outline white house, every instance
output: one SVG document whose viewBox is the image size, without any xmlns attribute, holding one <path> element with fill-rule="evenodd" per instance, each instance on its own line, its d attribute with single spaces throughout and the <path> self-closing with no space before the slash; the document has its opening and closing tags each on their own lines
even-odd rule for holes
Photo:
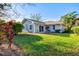
<svg viewBox="0 0 79 59">
<path fill-rule="evenodd" d="M 46 21 L 45 23 L 45 27 L 48 33 L 49 32 L 56 32 L 57 31 L 64 32 L 65 29 L 63 23 L 59 21 Z"/>
<path fill-rule="evenodd" d="M 29 19 L 24 19 L 22 22 L 24 27 L 23 30 L 23 32 L 29 32 L 36 33 L 40 33 L 53 32 L 57 32 L 55 31 L 60 30 L 60 32 L 64 32 L 64 26 L 62 22 L 58 21 L 49 21 L 43 22 L 35 20 Z"/>
<path fill-rule="evenodd" d="M 45 23 L 43 22 L 38 21 L 30 19 L 24 19 L 22 22 L 24 27 L 23 31 L 26 32 L 39 33 L 44 33 L 45 31 Z"/>
</svg>

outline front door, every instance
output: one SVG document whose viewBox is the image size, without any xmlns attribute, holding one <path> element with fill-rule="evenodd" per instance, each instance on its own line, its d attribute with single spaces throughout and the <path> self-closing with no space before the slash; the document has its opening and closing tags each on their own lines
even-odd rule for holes
<svg viewBox="0 0 79 59">
<path fill-rule="evenodd" d="M 43 26 L 39 26 L 39 32 L 43 32 L 44 31 L 44 27 Z"/>
<path fill-rule="evenodd" d="M 50 26 L 46 26 L 45 30 L 46 28 L 46 32 L 50 32 L 49 27 Z"/>
</svg>

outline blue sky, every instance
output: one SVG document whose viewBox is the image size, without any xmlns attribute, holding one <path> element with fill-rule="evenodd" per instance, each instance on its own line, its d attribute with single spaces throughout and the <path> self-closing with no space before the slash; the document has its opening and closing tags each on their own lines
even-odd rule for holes
<svg viewBox="0 0 79 59">
<path fill-rule="evenodd" d="M 25 18 L 30 18 L 30 16 L 31 14 L 40 13 L 42 17 L 42 20 L 59 20 L 61 17 L 62 16 L 69 12 L 76 11 L 78 14 L 79 12 L 79 3 L 36 3 L 35 6 L 29 5 L 31 6 L 27 5 L 23 6 L 23 5 L 18 4 L 17 8 L 16 6 L 18 12 L 21 13 L 21 18 L 27 17 Z"/>
</svg>

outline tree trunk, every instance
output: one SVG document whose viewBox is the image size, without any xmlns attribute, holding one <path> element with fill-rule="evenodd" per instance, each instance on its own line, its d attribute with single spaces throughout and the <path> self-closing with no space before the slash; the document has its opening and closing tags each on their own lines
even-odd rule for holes
<svg viewBox="0 0 79 59">
<path fill-rule="evenodd" d="M 11 50 L 13 47 L 13 39 L 9 39 L 9 46 L 8 46 Z"/>
</svg>

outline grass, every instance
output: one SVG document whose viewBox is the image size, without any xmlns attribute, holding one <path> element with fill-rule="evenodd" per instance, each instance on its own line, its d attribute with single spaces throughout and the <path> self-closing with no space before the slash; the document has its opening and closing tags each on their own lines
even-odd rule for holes
<svg viewBox="0 0 79 59">
<path fill-rule="evenodd" d="M 50 55 L 55 56 L 64 56 L 62 55 L 66 56 L 69 55 L 67 56 L 72 56 L 79 55 L 79 36 L 74 34 L 61 34 L 56 33 L 52 34 L 36 34 L 34 35 L 22 34 L 15 36 L 15 40 L 14 40 L 16 44 L 17 44 L 21 47 L 25 54 L 25 55 L 36 56 L 52 56 Z"/>
</svg>

